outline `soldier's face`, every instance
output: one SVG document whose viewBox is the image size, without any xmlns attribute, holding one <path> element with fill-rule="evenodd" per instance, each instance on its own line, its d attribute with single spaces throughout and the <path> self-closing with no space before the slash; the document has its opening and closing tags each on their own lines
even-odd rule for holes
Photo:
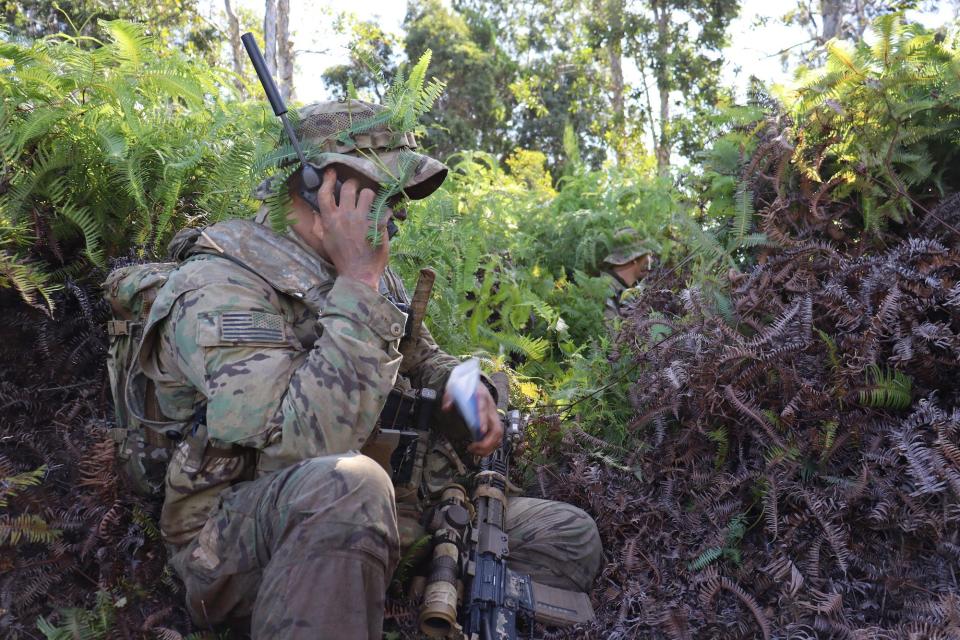
<svg viewBox="0 0 960 640">
<path fill-rule="evenodd" d="M 622 281 L 628 286 L 634 286 L 637 282 L 648 274 L 650 270 L 651 256 L 641 256 L 621 266 L 614 267 L 614 271 Z"/>
</svg>

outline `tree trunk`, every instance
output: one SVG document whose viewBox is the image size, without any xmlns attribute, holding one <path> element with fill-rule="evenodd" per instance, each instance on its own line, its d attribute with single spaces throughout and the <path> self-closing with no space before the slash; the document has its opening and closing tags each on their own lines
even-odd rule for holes
<svg viewBox="0 0 960 640">
<path fill-rule="evenodd" d="M 623 22 L 624 0 L 607 0 L 607 15 L 609 27 L 607 47 L 608 51 L 611 76 L 611 100 L 613 112 L 613 122 L 615 137 L 613 142 L 618 165 L 624 160 L 624 154 L 626 135 L 624 97 L 624 82 L 622 64 L 624 29 Z"/>
<path fill-rule="evenodd" d="M 277 63 L 277 0 L 266 0 L 265 5 L 264 28 L 264 54 L 266 65 L 272 76 L 276 79 Z"/>
<path fill-rule="evenodd" d="M 855 0 L 855 8 L 857 17 L 856 34 L 856 39 L 859 40 L 863 39 L 864 34 L 870 23 L 869 19 L 866 14 L 866 0 Z"/>
<path fill-rule="evenodd" d="M 277 36 L 278 40 L 277 61 L 279 80 L 279 88 L 284 100 L 288 101 L 294 98 L 293 74 L 294 66 L 294 55 L 289 26 L 290 0 L 278 0 Z"/>
<path fill-rule="evenodd" d="M 241 97 L 246 97 L 245 89 L 242 81 L 244 65 L 244 57 L 242 45 L 240 38 L 240 30 L 239 21 L 232 8 L 230 0 L 224 0 L 225 9 L 228 20 L 228 32 L 232 55 L 232 64 L 234 72 L 237 76 L 233 81 Z"/>
<path fill-rule="evenodd" d="M 844 4 L 843 0 L 821 0 L 822 30 L 820 38 L 820 44 L 824 43 L 833 38 L 837 38 L 841 36 L 842 19 Z"/>
<path fill-rule="evenodd" d="M 671 14 L 666 6 L 666 2 L 653 2 L 653 9 L 657 24 L 656 60 L 654 66 L 656 80 L 659 97 L 659 120 L 660 133 L 656 151 L 657 164 L 659 173 L 664 174 L 668 171 L 670 164 L 671 149 L 670 132 L 670 97 L 671 87 L 668 56 L 669 44 L 669 31 Z"/>
</svg>

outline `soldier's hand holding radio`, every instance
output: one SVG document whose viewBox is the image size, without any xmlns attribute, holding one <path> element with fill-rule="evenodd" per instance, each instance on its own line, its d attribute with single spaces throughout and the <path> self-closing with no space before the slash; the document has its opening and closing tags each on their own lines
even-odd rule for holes
<svg viewBox="0 0 960 640">
<path fill-rule="evenodd" d="M 320 242 L 323 250 L 336 268 L 339 275 L 358 280 L 376 289 L 387 264 L 389 256 L 389 241 L 385 227 L 392 214 L 388 207 L 385 211 L 386 215 L 382 216 L 378 230 L 382 237 L 376 247 L 368 239 L 370 227 L 369 216 L 376 194 L 372 185 L 364 185 L 356 178 L 347 179 L 341 186 L 338 201 L 335 196 L 336 170 L 327 167 L 323 174 L 323 181 L 318 193 L 319 215 L 314 216 L 313 232 Z"/>
</svg>

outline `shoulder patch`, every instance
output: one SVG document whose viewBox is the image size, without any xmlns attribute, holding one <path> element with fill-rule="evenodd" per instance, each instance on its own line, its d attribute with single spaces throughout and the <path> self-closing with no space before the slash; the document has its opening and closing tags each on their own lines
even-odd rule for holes
<svg viewBox="0 0 960 640">
<path fill-rule="evenodd" d="M 228 342 L 285 342 L 284 322 L 280 315 L 258 312 L 248 312 L 234 311 L 234 312 L 221 312 L 220 333 L 221 340 Z"/>
<path fill-rule="evenodd" d="M 203 346 L 216 346 L 236 344 L 278 345 L 290 346 L 289 332 L 281 315 L 254 311 L 224 311 L 222 312 L 210 312 L 198 314 L 198 345 Z"/>
</svg>

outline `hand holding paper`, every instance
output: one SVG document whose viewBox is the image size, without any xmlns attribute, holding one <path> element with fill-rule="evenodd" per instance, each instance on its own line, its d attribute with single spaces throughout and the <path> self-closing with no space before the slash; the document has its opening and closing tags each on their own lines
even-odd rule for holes
<svg viewBox="0 0 960 640">
<path fill-rule="evenodd" d="M 496 408 L 496 402 L 485 385 L 481 384 L 479 362 L 475 357 L 455 367 L 451 373 L 445 389 L 442 408 L 446 411 L 452 410 L 455 405 L 471 432 L 474 442 L 467 448 L 471 453 L 482 456 L 490 454 L 499 445 L 503 435 L 503 426 Z"/>
</svg>

